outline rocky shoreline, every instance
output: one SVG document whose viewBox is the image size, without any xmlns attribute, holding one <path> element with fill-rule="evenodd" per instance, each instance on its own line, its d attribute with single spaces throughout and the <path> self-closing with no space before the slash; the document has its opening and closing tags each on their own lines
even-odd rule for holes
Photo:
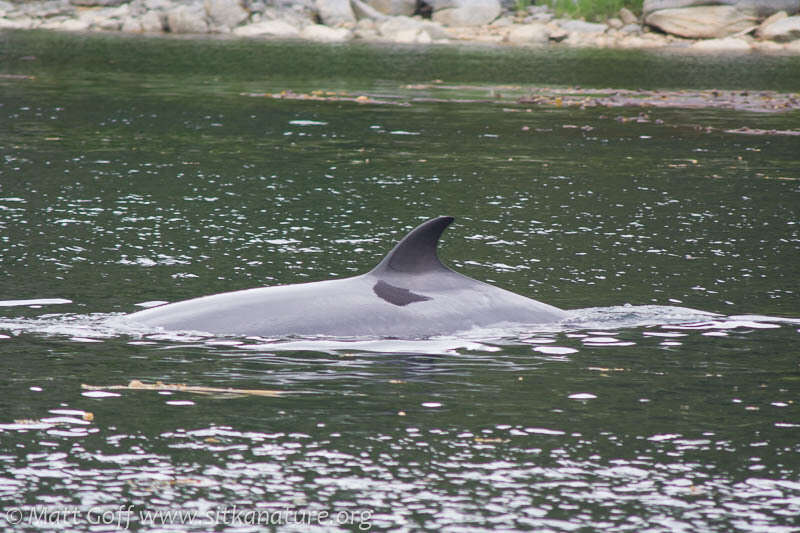
<svg viewBox="0 0 800 533">
<path fill-rule="evenodd" d="M 518 3 L 496 0 L 290 0 L 0 0 L 0 29 L 40 29 L 77 32 L 118 32 L 148 34 L 217 34 L 243 38 L 298 39 L 327 42 L 357 41 L 420 44 L 479 43 L 514 46 L 566 46 L 620 48 L 667 48 L 691 51 L 758 51 L 800 54 L 800 0 L 645 0 L 642 16 L 638 16 L 624 8 L 615 16 L 601 23 L 558 18 L 546 4 L 517 9 Z"/>
</svg>

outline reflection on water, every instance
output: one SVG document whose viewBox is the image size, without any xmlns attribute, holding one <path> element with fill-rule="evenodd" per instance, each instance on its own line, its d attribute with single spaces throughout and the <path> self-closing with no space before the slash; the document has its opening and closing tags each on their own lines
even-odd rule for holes
<svg viewBox="0 0 800 533">
<path fill-rule="evenodd" d="M 5 374 L 0 383 L 0 521 L 24 520 L 27 529 L 118 529 L 149 527 L 206 531 L 215 526 L 308 528 L 314 519 L 326 530 L 451 529 L 789 531 L 799 513 L 797 372 L 798 164 L 796 138 L 767 132 L 796 130 L 796 115 L 711 110 L 569 109 L 502 102 L 424 101 L 423 89 L 407 88 L 403 64 L 417 81 L 540 84 L 582 76 L 602 87 L 614 85 L 608 74 L 625 65 L 624 80 L 639 79 L 637 64 L 653 72 L 641 85 L 713 86 L 725 74 L 731 88 L 793 90 L 798 69 L 778 57 L 688 59 L 691 77 L 679 77 L 680 58 L 636 53 L 618 56 L 579 51 L 568 57 L 518 56 L 488 49 L 438 51 L 337 48 L 335 54 L 283 44 L 91 39 L 57 47 L 40 34 L 6 35 L 7 71 L 29 78 L 0 78 L 0 148 L 0 353 Z M 236 289 L 349 276 L 370 269 L 408 229 L 438 213 L 457 216 L 443 239 L 443 262 L 470 276 L 572 311 L 565 322 L 547 329 L 483 330 L 457 336 L 412 340 L 219 338 L 199 334 L 121 329 L 114 319 L 143 306 Z M 322 89 L 403 97 L 410 105 L 255 98 L 249 93 Z M 349 57 L 360 71 L 332 82 L 326 73 Z M 474 68 L 491 57 L 491 70 Z M 309 77 L 291 77 L 303 65 Z"/>
</svg>

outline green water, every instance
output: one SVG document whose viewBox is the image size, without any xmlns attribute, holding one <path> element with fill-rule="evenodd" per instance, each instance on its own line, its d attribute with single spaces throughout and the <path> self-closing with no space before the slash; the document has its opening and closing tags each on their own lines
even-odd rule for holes
<svg viewBox="0 0 800 533">
<path fill-rule="evenodd" d="M 798 322 L 800 140 L 790 135 L 744 135 L 725 131 L 742 128 L 796 130 L 799 115 L 677 109 L 649 110 L 639 123 L 640 109 L 574 109 L 457 101 L 461 97 L 493 99 L 493 86 L 545 85 L 798 91 L 797 58 L 773 56 L 706 56 L 581 50 L 548 52 L 466 47 L 387 47 L 4 33 L 0 72 L 0 352 L 6 377 L 0 381 L 0 522 L 21 519 L 27 529 L 148 529 L 162 525 L 199 531 L 260 524 L 262 530 L 316 524 L 319 530 L 644 530 L 787 531 L 800 513 Z M 439 213 L 457 217 L 442 241 L 442 260 L 465 274 L 575 312 L 572 325 L 551 330 L 421 340 L 281 342 L 168 334 L 136 335 L 107 326 L 106 319 L 150 300 L 169 301 L 247 287 L 342 277 L 370 269 L 412 226 Z M 134 380 L 206 387 L 277 390 L 279 397 L 140 390 L 87 391 L 81 385 L 122 385 Z M 289 90 L 375 96 L 402 104 L 280 100 L 255 95 Z M 408 86 L 435 80 L 462 87 L 446 91 Z M 682 307 L 717 313 L 720 317 L 700 319 Z"/>
</svg>

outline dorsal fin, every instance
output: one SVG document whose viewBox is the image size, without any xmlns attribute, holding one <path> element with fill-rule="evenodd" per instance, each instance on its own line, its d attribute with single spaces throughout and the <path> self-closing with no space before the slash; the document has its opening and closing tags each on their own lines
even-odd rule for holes
<svg viewBox="0 0 800 533">
<path fill-rule="evenodd" d="M 427 272 L 434 270 L 447 269 L 439 260 L 436 251 L 439 238 L 445 229 L 455 218 L 447 216 L 442 216 L 427 221 L 417 227 L 404 237 L 384 258 L 370 273 L 377 274 L 388 272 L 395 272 L 412 274 Z"/>
</svg>

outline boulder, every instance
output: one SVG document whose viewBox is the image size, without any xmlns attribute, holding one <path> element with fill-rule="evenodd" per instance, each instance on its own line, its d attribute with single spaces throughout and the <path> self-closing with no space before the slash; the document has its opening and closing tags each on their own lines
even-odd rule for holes
<svg viewBox="0 0 800 533">
<path fill-rule="evenodd" d="M 758 34 L 761 38 L 773 40 L 777 42 L 787 42 L 800 39 L 800 16 L 793 16 L 779 19 L 765 26 L 759 27 Z"/>
<path fill-rule="evenodd" d="M 619 10 L 619 17 L 622 21 L 624 25 L 628 25 L 638 23 L 638 18 L 628 9 L 624 7 Z"/>
<path fill-rule="evenodd" d="M 550 35 L 545 24 L 541 23 L 530 23 L 532 24 L 514 25 L 509 32 L 506 38 L 507 42 L 514 45 L 543 45 L 549 42 Z"/>
<path fill-rule="evenodd" d="M 81 32 L 89 30 L 89 24 L 83 19 L 68 18 L 56 17 L 58 18 L 47 19 L 44 23 L 39 26 L 42 29 L 61 31 L 68 31 Z"/>
<path fill-rule="evenodd" d="M 182 5 L 171 10 L 167 14 L 167 27 L 170 32 L 183 34 L 192 33 L 205 33 L 209 30 L 205 17 L 205 12 L 202 6 L 194 5 Z"/>
<path fill-rule="evenodd" d="M 131 17 L 124 20 L 121 25 L 120 30 L 126 33 L 139 33 L 143 32 L 141 23 L 139 18 Z"/>
<path fill-rule="evenodd" d="M 204 6 L 207 17 L 212 28 L 218 31 L 229 31 L 245 21 L 249 17 L 249 13 L 241 6 L 238 0 L 204 0 Z"/>
<path fill-rule="evenodd" d="M 718 6 L 703 6 L 661 10 L 653 12 L 645 17 L 646 23 L 668 33 L 688 38 L 719 38 L 751 30 L 757 26 L 757 18 L 752 14 L 738 9 L 732 6 L 716 5 Z"/>
<path fill-rule="evenodd" d="M 86 7 L 114 7 L 129 2 L 129 0 L 70 0 L 71 5 Z"/>
<path fill-rule="evenodd" d="M 661 10 L 705 6 L 731 6 L 743 11 L 750 13 L 760 18 L 763 18 L 779 11 L 786 11 L 791 14 L 800 10 L 800 0 L 645 0 L 643 4 L 643 14 L 647 16 L 651 13 Z"/>
<path fill-rule="evenodd" d="M 12 19 L 4 17 L 0 17 L 0 30 L 8 29 L 9 30 L 16 30 L 18 29 L 25 30 L 33 28 L 35 23 L 32 19 L 28 18 L 16 18 Z"/>
<path fill-rule="evenodd" d="M 475 26 L 488 24 L 498 17 L 501 13 L 502 7 L 499 0 L 444 0 L 434 2 L 432 20 L 445 26 Z"/>
<path fill-rule="evenodd" d="M 554 21 L 550 21 L 546 26 L 549 34 L 549 39 L 554 42 L 561 42 L 569 37 L 569 33 Z"/>
<path fill-rule="evenodd" d="M 342 24 L 356 22 L 356 17 L 349 0 L 315 0 L 315 9 L 322 23 L 328 26 L 336 26 Z"/>
<path fill-rule="evenodd" d="M 79 19 L 86 21 L 91 29 L 97 29 L 105 31 L 116 31 L 120 30 L 123 20 L 130 18 L 130 6 L 127 4 L 122 4 L 117 7 L 97 8 L 81 10 L 77 13 Z"/>
<path fill-rule="evenodd" d="M 564 43 L 573 46 L 589 47 L 606 46 L 603 37 L 608 28 L 605 24 L 591 23 L 579 20 L 559 20 L 558 24 L 562 31 L 566 33 L 566 37 L 562 39 Z"/>
<path fill-rule="evenodd" d="M 389 16 L 377 10 L 361 0 L 351 0 L 351 6 L 356 17 L 359 21 L 364 20 L 384 20 L 390 17 Z"/>
<path fill-rule="evenodd" d="M 349 40 L 352 36 L 352 32 L 345 28 L 332 28 L 324 25 L 316 24 L 312 24 L 303 28 L 300 32 L 299 36 L 302 38 L 316 41 L 329 42 L 341 42 Z"/>
<path fill-rule="evenodd" d="M 438 24 L 434 22 L 418 20 L 413 18 L 402 16 L 388 18 L 386 21 L 378 24 L 378 31 L 383 37 L 396 42 L 415 42 L 439 40 L 448 38 L 446 31 Z M 426 34 L 425 38 L 421 35 Z"/>
<path fill-rule="evenodd" d="M 151 33 L 164 32 L 166 25 L 166 21 L 163 15 L 155 11 L 146 11 L 139 20 L 140 27 L 140 31 L 147 33 Z"/>
<path fill-rule="evenodd" d="M 626 35 L 634 34 L 638 34 L 642 33 L 642 28 L 639 24 L 635 23 L 630 23 L 632 24 L 627 24 L 621 28 L 620 27 L 619 33 Z"/>
<path fill-rule="evenodd" d="M 412 16 L 416 9 L 416 0 L 366 0 L 365 2 L 368 6 L 385 15 L 394 16 Z"/>
<path fill-rule="evenodd" d="M 148 10 L 156 10 L 165 11 L 165 12 L 173 7 L 171 0 L 141 0 L 141 5 L 143 9 Z"/>
<path fill-rule="evenodd" d="M 779 20 L 787 18 L 788 14 L 784 11 L 780 11 L 772 15 L 771 15 L 761 22 L 760 26 L 756 33 L 760 32 L 762 28 L 765 28 L 771 24 Z"/>
<path fill-rule="evenodd" d="M 431 42 L 430 36 L 418 29 L 409 28 L 407 29 L 401 30 L 390 35 L 384 36 L 389 38 L 392 42 L 403 43 L 420 43 Z"/>
<path fill-rule="evenodd" d="M 600 23 L 592 23 L 579 20 L 565 20 L 558 23 L 563 29 L 570 33 L 592 34 L 593 33 L 604 33 L 607 29 L 607 25 Z"/>
<path fill-rule="evenodd" d="M 354 38 L 365 40 L 378 40 L 380 37 L 375 21 L 368 19 L 360 19 L 353 30 L 354 34 Z"/>
<path fill-rule="evenodd" d="M 640 49 L 649 48 L 655 48 L 662 47 L 667 45 L 667 40 L 663 35 L 655 33 L 645 33 L 641 34 L 619 34 L 616 45 L 622 48 L 636 48 Z"/>
<path fill-rule="evenodd" d="M 490 27 L 495 28 L 501 28 L 510 27 L 514 25 L 516 21 L 515 18 L 508 16 L 504 16 L 494 20 L 490 25 Z M 525 20 L 522 22 L 526 23 L 533 22 L 533 20 Z"/>
<path fill-rule="evenodd" d="M 51 18 L 61 16 L 73 17 L 77 9 L 65 0 L 47 0 L 42 2 L 23 2 L 18 4 L 15 15 L 18 17 L 47 18 Z"/>
<path fill-rule="evenodd" d="M 233 33 L 238 36 L 247 37 L 264 36 L 282 38 L 291 38 L 299 36 L 300 30 L 296 27 L 282 20 L 264 20 L 257 23 L 241 26 L 234 29 Z"/>
</svg>

